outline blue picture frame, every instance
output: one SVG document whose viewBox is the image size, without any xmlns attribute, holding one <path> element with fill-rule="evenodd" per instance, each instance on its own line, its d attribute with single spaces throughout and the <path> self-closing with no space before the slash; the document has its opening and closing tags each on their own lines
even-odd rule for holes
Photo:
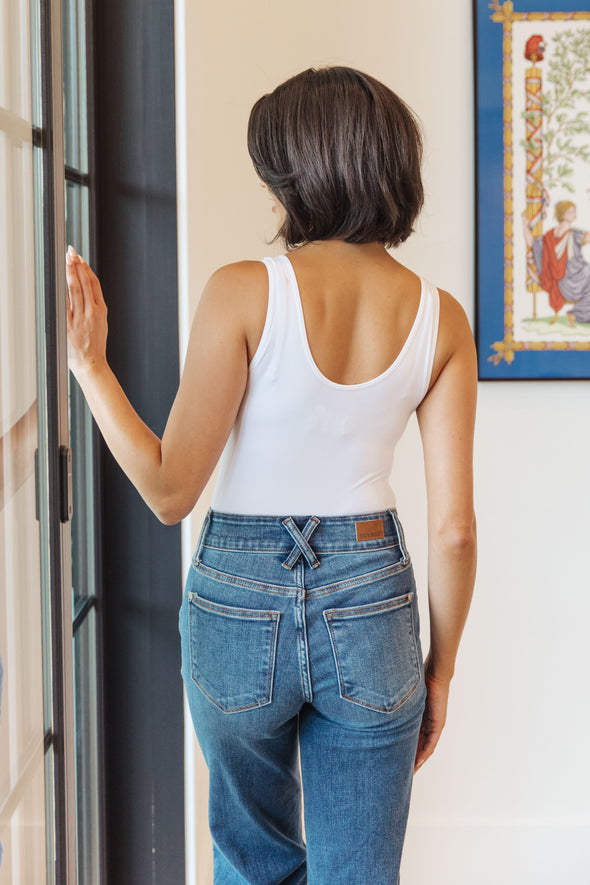
<svg viewBox="0 0 590 885">
<path fill-rule="evenodd" d="M 590 76 L 581 75 L 569 91 L 562 84 L 566 70 L 576 73 L 575 60 L 590 47 L 590 11 L 586 0 L 516 0 L 509 2 L 474 0 L 476 136 L 476 331 L 480 380 L 590 378 L 590 157 Z"/>
</svg>

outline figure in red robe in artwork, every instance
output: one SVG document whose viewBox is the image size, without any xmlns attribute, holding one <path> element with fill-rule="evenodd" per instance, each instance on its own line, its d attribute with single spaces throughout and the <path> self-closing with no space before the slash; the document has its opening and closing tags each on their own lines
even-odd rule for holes
<svg viewBox="0 0 590 885">
<path fill-rule="evenodd" d="M 533 237 L 528 220 L 523 217 L 523 227 L 525 239 L 528 247 L 532 248 L 541 286 L 548 293 L 550 305 L 554 312 L 553 323 L 557 320 L 559 312 L 565 303 L 572 303 L 572 309 L 566 312 L 569 324 L 590 323 L 590 263 L 585 260 L 582 253 L 582 246 L 590 241 L 590 233 L 572 227 L 576 217 L 576 205 L 570 201 L 560 201 L 555 208 L 556 226 L 540 237 Z"/>
</svg>

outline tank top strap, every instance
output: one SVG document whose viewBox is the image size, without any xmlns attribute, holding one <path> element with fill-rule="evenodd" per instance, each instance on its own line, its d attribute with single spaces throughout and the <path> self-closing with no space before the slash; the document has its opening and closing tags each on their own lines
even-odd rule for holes
<svg viewBox="0 0 590 885">
<path fill-rule="evenodd" d="M 287 348 L 293 355 L 293 349 L 297 350 L 298 336 L 296 317 L 296 309 L 290 289 L 287 269 L 278 257 L 266 257 L 262 259 L 267 269 L 268 275 L 268 303 L 265 323 L 258 347 L 249 367 L 250 371 L 258 371 L 261 365 L 266 365 L 270 362 L 276 364 Z"/>
<path fill-rule="evenodd" d="M 440 311 L 440 297 L 438 289 L 428 280 L 421 278 L 422 288 L 421 302 L 413 331 L 412 343 L 412 363 L 419 370 L 417 393 L 419 403 L 429 390 L 437 342 Z"/>
<path fill-rule="evenodd" d="M 275 261 L 271 256 L 261 259 L 267 268 L 268 278 L 268 294 L 267 309 L 264 327 L 258 346 L 249 366 L 249 371 L 256 369 L 261 362 L 271 346 L 274 330 L 277 324 L 277 275 L 278 273 Z"/>
</svg>

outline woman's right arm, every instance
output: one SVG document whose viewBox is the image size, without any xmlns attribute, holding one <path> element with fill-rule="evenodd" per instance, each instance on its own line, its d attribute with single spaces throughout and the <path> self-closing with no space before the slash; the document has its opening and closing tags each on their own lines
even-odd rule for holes
<svg viewBox="0 0 590 885">
<path fill-rule="evenodd" d="M 477 367 L 474 341 L 467 319 L 460 305 L 447 292 L 441 292 L 441 316 L 433 376 L 435 380 L 417 412 L 424 454 L 428 507 L 428 581 L 430 624 L 430 650 L 425 662 L 425 673 L 428 695 L 416 760 L 416 770 L 433 752 L 444 726 L 450 682 L 454 673 L 456 655 L 472 597 L 476 565 L 476 527 L 473 503 L 473 444 L 477 381 Z"/>
<path fill-rule="evenodd" d="M 193 324 L 181 381 L 161 440 L 150 430 L 130 404 L 106 359 L 107 311 L 99 281 L 85 261 L 71 255 L 67 265 L 67 278 L 70 296 L 68 307 L 68 341 L 69 363 L 109 449 L 130 480 L 159 519 L 166 524 L 177 522 L 191 511 L 213 470 L 234 423 L 247 383 L 249 349 L 247 320 L 262 303 L 268 273 L 261 262 L 242 262 L 222 268 L 211 277 L 199 303 Z"/>
</svg>

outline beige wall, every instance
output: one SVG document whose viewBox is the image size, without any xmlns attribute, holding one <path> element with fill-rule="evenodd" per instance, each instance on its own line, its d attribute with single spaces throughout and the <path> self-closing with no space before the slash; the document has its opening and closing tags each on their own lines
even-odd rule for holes
<svg viewBox="0 0 590 885">
<path fill-rule="evenodd" d="M 477 502 L 481 540 L 480 566 L 475 601 L 458 664 L 446 731 L 437 754 L 417 777 L 404 863 L 403 885 L 529 885 L 586 883 L 590 864 L 590 781 L 586 750 L 590 718 L 585 670 L 590 601 L 587 550 L 590 546 L 590 384 L 586 382 L 481 384 L 476 464 Z M 419 2 L 318 0 L 287 4 L 262 0 L 229 0 L 219 5 L 177 0 L 179 209 L 182 334 L 208 275 L 221 263 L 277 252 L 263 241 L 273 228 L 268 202 L 258 187 L 245 148 L 245 127 L 251 103 L 283 79 L 309 65 L 339 63 L 365 69 L 398 91 L 422 117 L 426 138 L 425 177 L 427 201 L 416 235 L 397 252 L 400 259 L 458 297 L 472 317 L 474 305 L 474 222 L 471 4 L 465 0 L 423 0 Z M 425 508 L 419 440 L 413 423 L 400 444 L 393 478 L 419 577 L 424 628 L 426 624 L 425 549 Z M 198 778 L 196 823 L 191 821 L 188 882 L 209 883 L 202 763 L 196 758 L 196 773 L 189 771 L 189 786 Z M 185 531 L 186 558 L 208 501 L 202 501 Z"/>
</svg>

